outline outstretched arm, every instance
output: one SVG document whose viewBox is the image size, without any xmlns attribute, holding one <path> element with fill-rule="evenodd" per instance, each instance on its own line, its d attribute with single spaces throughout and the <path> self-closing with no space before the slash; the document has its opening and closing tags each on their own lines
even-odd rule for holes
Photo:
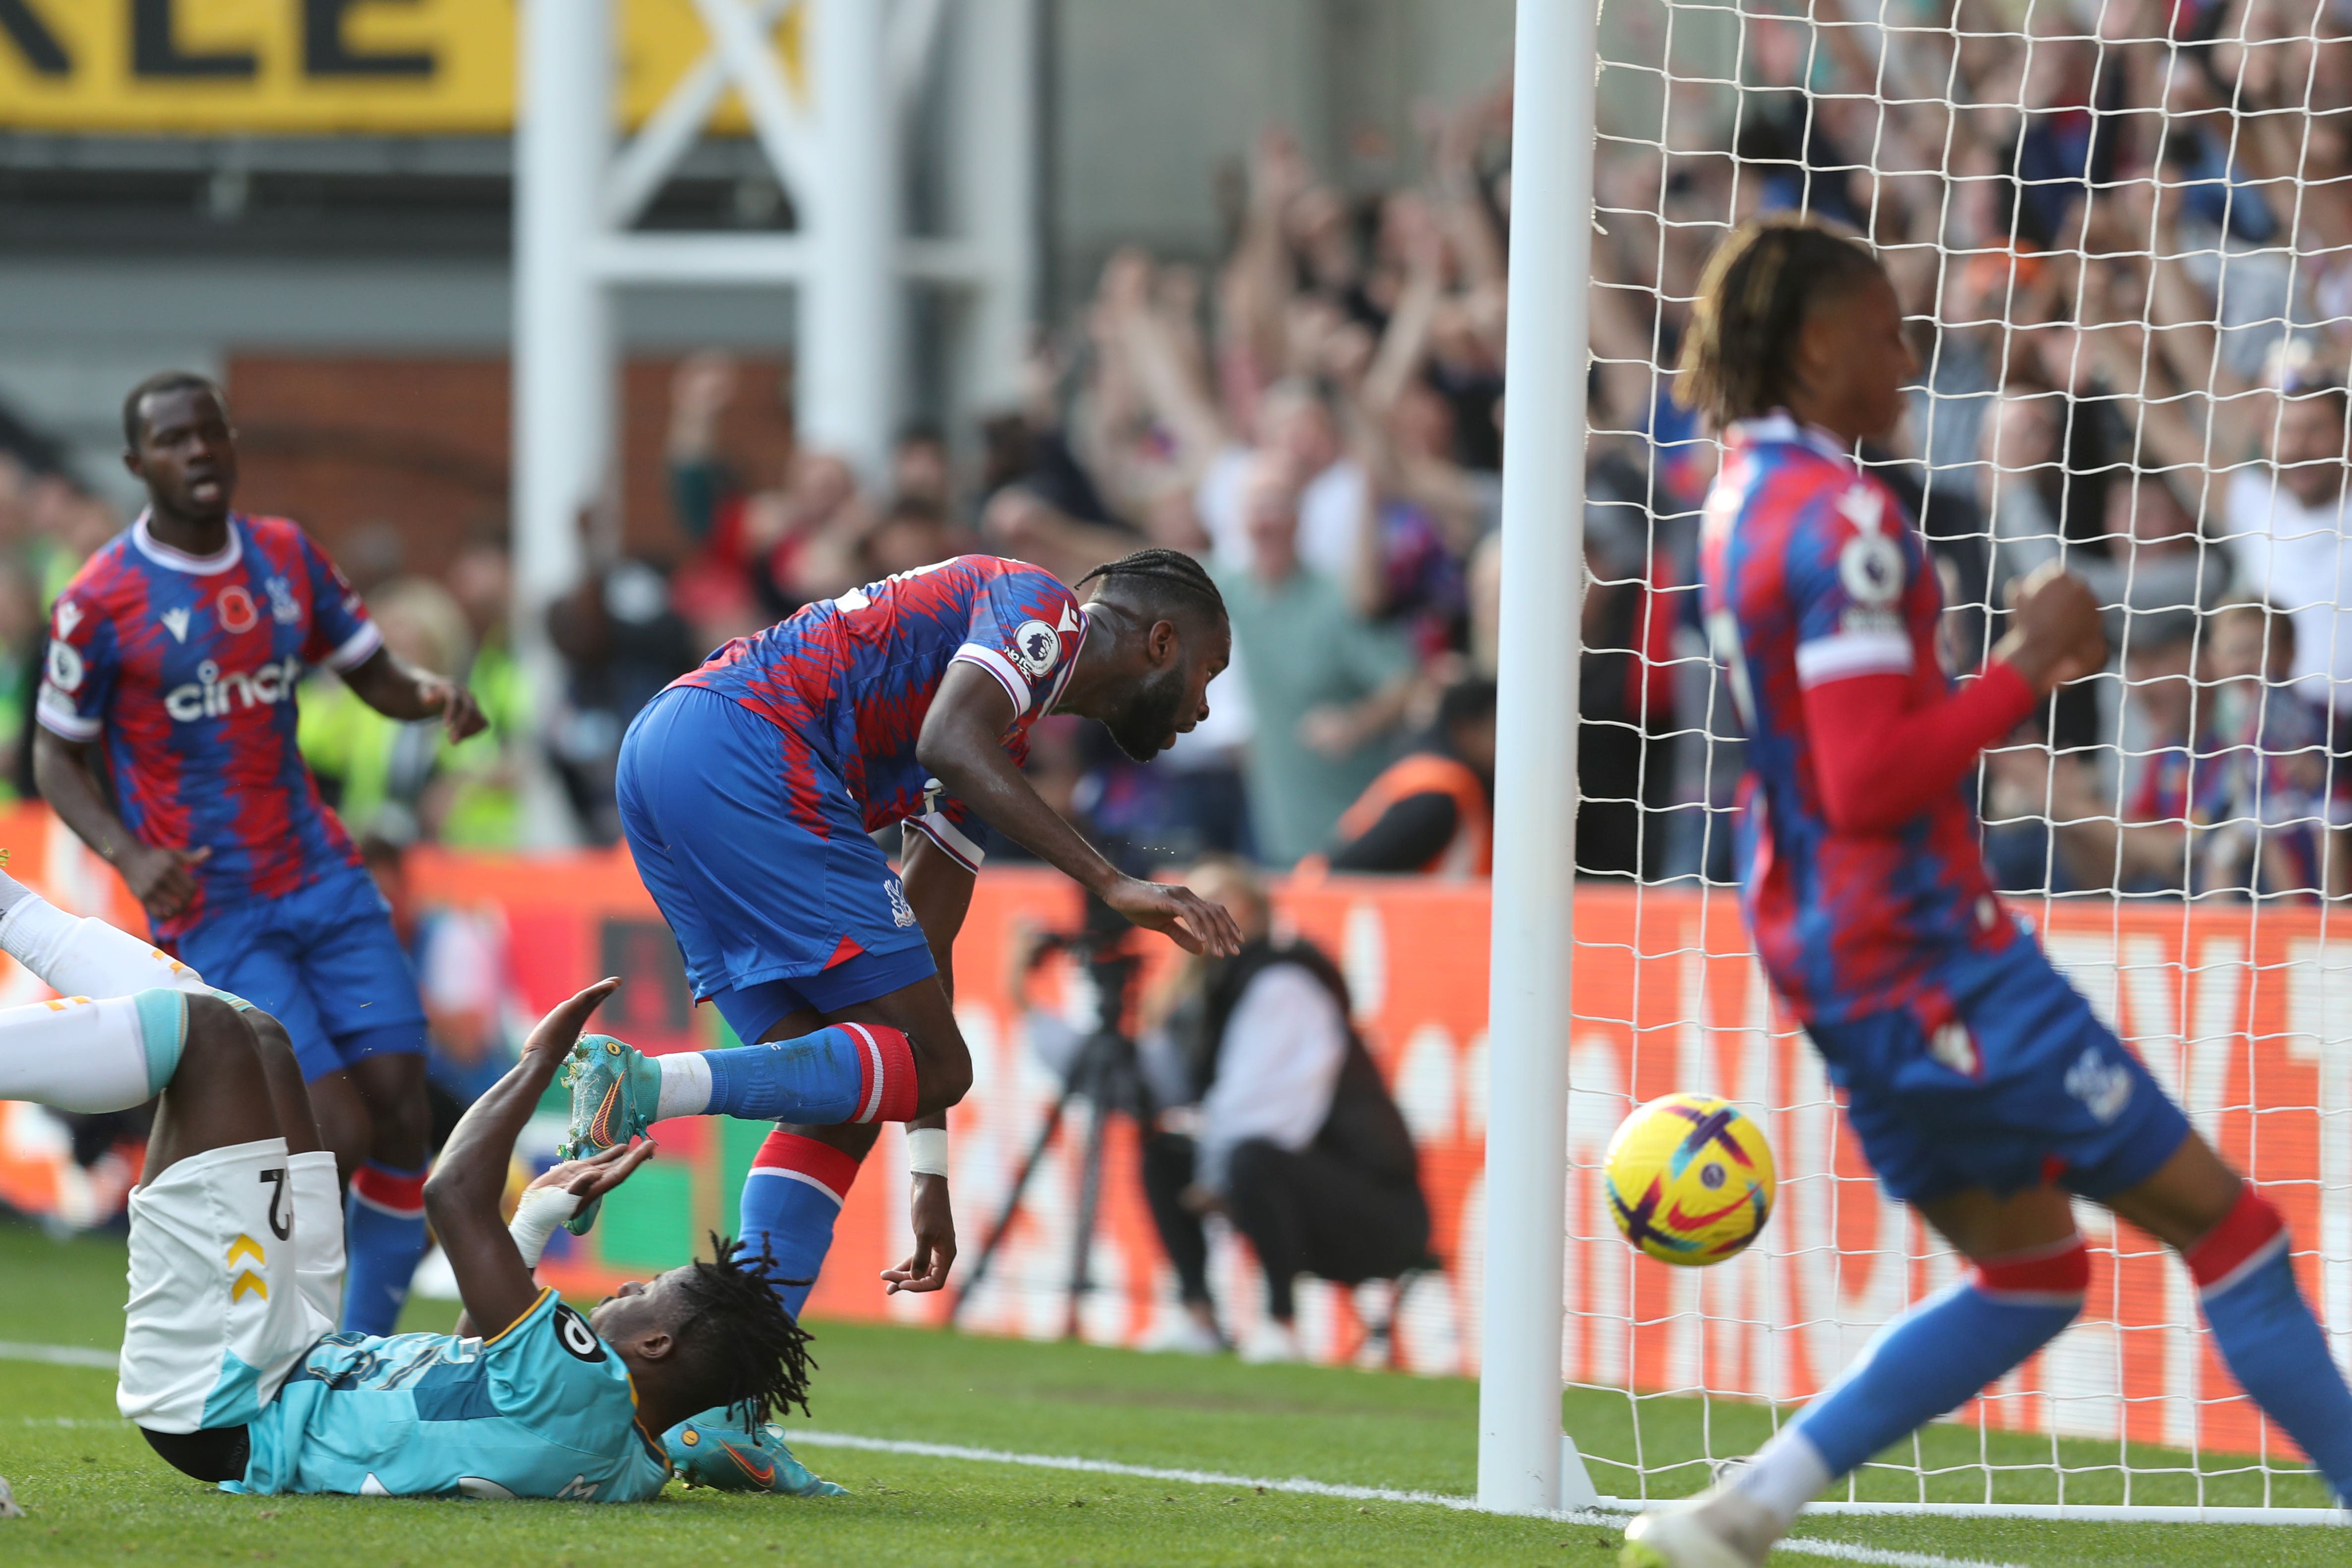
<svg viewBox="0 0 2352 1568">
<path fill-rule="evenodd" d="M 499 1208 L 517 1138 L 595 1007 L 618 987 L 618 979 L 607 978 L 578 994 L 547 1015 L 528 1038 L 517 1065 L 474 1104 L 454 1129 L 424 1190 L 427 1215 L 456 1275 L 467 1318 L 473 1324 L 503 1328 L 529 1311 L 541 1292 L 508 1229 Z M 616 1162 L 595 1169 L 625 1175 L 635 1163 Z"/>
<path fill-rule="evenodd" d="M 1000 738 L 1013 721 L 1012 700 L 995 678 L 975 664 L 950 664 L 925 720 L 917 745 L 917 759 L 951 794 L 997 829 L 1075 880 L 1133 923 L 1161 931 L 1189 952 L 1236 952 L 1242 943 L 1229 913 L 1184 889 L 1127 877 L 1113 867 L 1035 793 L 1004 750 Z"/>
</svg>

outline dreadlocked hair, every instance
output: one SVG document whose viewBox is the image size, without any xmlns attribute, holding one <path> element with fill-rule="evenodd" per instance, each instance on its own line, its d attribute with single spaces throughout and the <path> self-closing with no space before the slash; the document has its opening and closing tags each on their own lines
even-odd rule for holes
<svg viewBox="0 0 2352 1568">
<path fill-rule="evenodd" d="M 688 1313 L 673 1331 L 698 1373 L 749 1433 L 766 1422 L 772 1414 L 797 1405 L 806 1415 L 808 1375 L 817 1365 L 805 1350 L 811 1339 L 783 1305 L 771 1280 L 777 1265 L 764 1239 L 755 1258 L 743 1242 L 711 1234 L 714 1258 L 691 1261 L 679 1288 L 688 1305 Z"/>
<path fill-rule="evenodd" d="M 1218 586 L 1196 559 L 1180 551 L 1149 547 L 1099 566 L 1080 578 L 1075 587 L 1100 579 L 1108 591 L 1127 590 L 1150 609 L 1187 607 L 1223 621 L 1228 614 Z"/>
<path fill-rule="evenodd" d="M 1795 339 L 1811 308 L 1825 296 L 1848 291 L 1884 270 L 1865 245 L 1809 218 L 1785 215 L 1752 220 L 1734 231 L 1714 252 L 1702 273 L 1696 300 L 1681 345 L 1675 397 L 1679 404 L 1708 416 L 1718 426 L 1765 415 L 1785 405 L 1799 384 L 1793 363 Z"/>
</svg>

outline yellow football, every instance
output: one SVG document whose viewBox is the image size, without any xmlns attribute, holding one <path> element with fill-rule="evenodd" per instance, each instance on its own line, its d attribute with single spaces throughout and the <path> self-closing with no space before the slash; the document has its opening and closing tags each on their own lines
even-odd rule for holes
<svg viewBox="0 0 2352 1568">
<path fill-rule="evenodd" d="M 1714 1264 L 1742 1251 L 1760 1234 L 1772 1213 L 1777 1178 L 1772 1152 L 1761 1129 L 1726 1100 L 1679 1092 L 1637 1107 L 1618 1129 L 1606 1150 L 1604 1167 L 1612 1214 L 1624 1238 L 1642 1251 L 1670 1265 L 1694 1267 Z"/>
</svg>

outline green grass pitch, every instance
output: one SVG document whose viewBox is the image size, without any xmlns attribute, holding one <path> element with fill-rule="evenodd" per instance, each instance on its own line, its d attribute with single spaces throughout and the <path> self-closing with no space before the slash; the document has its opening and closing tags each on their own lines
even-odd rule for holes
<svg viewBox="0 0 2352 1568">
<path fill-rule="evenodd" d="M 28 1515 L 0 1525 L 0 1563 L 219 1564 L 266 1562 L 401 1568 L 740 1563 L 890 1564 L 1534 1563 L 1600 1568 L 1613 1562 L 1614 1531 L 1601 1525 L 1477 1516 L 1427 1504 L 1370 1502 L 807 1446 L 802 1457 L 855 1495 L 819 1502 L 683 1491 L 640 1507 L 222 1496 L 172 1473 L 114 1414 L 110 1373 L 0 1358 L 0 1464 Z M 1154 1466 L 1460 1494 L 1475 1488 L 1475 1389 L 1470 1383 L 1323 1369 L 1277 1368 L 841 1324 L 819 1325 L 815 1426 L 828 1431 Z M 2336 1529 L 2082 1524 L 1920 1518 L 1808 1520 L 1801 1535 L 1869 1549 L 1866 1560 L 2049 1565 L 2337 1565 L 2352 1560 L 2352 1539 Z M 0 1341 L 110 1350 L 118 1342 L 124 1260 L 114 1238 L 54 1244 L 31 1229 L 0 1223 Z M 1572 1393 L 1565 1416 L 1590 1454 L 1629 1456 L 1632 1424 L 1622 1398 Z M 1654 1400 L 1643 1408 L 1643 1436 L 1651 1462 L 1701 1453 L 1697 1404 Z M 1720 1404 L 1711 1409 L 1717 1451 L 1738 1451 L 1761 1415 Z M 1930 1434 L 1930 1461 L 1960 1465 L 1977 1455 L 1975 1434 L 1948 1428 Z M 2021 1438 L 1994 1452 L 1996 1462 L 2047 1454 L 2047 1443 Z M 450 1310 L 426 1302 L 412 1307 L 409 1327 L 434 1327 Z M 2069 1447 L 2069 1464 L 2113 1462 L 2113 1447 Z M 2114 1481 L 2090 1472 L 2069 1495 L 2095 1501 Z M 2046 1480 L 2011 1484 L 2006 1496 L 2051 1495 Z M 1603 1491 L 1621 1489 L 1622 1472 L 1594 1467 Z M 2213 1501 L 2242 1501 L 2227 1478 L 2214 1483 Z M 1872 1489 L 1900 1496 L 1891 1474 L 1873 1478 Z M 1787 1550 L 1775 1563 L 1830 1560 Z M 1981 1473 L 1942 1483 L 1982 1488 Z"/>
</svg>

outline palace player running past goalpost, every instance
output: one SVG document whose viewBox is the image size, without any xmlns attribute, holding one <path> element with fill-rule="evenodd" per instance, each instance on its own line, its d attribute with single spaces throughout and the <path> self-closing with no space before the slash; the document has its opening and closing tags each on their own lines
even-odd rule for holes
<svg viewBox="0 0 2352 1568">
<path fill-rule="evenodd" d="M 972 1067 L 950 1005 L 950 948 L 969 906 L 985 825 L 1012 837 L 1137 924 L 1163 931 L 1190 951 L 1230 955 L 1241 943 L 1231 915 L 1186 890 L 1121 874 L 1037 795 L 1019 771 L 1032 723 L 1051 710 L 1097 719 L 1129 756 L 1148 760 L 1208 713 L 1207 686 L 1230 660 L 1230 630 L 1220 594 L 1195 561 L 1174 552 L 1146 549 L 1098 569 L 1087 604 L 1044 569 L 992 556 L 962 556 L 858 588 L 722 648 L 657 697 L 631 724 L 620 758 L 617 801 L 636 867 L 679 943 L 697 996 L 715 1003 L 745 1047 L 646 1058 L 617 1041 L 589 1041 L 574 1072 L 573 1154 L 626 1142 L 656 1119 L 709 1112 L 781 1122 L 761 1151 L 741 1198 L 744 1239 L 773 1252 L 779 1289 L 796 1313 L 829 1246 L 841 1199 L 883 1121 L 910 1122 L 914 1255 L 886 1275 L 894 1289 L 938 1289 L 955 1254 L 946 1186 L 944 1113 L 969 1087 Z M 868 835 L 898 824 L 904 826 L 903 880 Z"/>
<path fill-rule="evenodd" d="M 1864 245 L 1810 222 L 1773 218 L 1738 229 L 1708 263 L 1683 352 L 1678 394 L 1721 428 L 1727 458 L 1702 515 L 1703 606 L 1748 740 L 1742 798 L 1743 902 L 1760 963 L 1846 1095 L 1848 1120 L 1884 1189 L 1916 1210 L 1975 1266 L 1959 1282 L 1890 1322 L 1859 1361 L 1731 1477 L 1698 1498 L 1641 1516 L 1626 1529 L 1626 1568 L 1754 1568 L 1822 1488 L 2013 1369 L 2064 1329 L 2082 1307 L 2091 1271 L 2071 1194 L 2098 1202 L 2180 1253 L 2221 1356 L 2246 1393 L 2307 1453 L 2339 1498 L 2352 1502 L 2352 1400 L 2294 1279 L 2280 1214 L 2222 1161 L 1993 896 L 1969 797 L 1978 761 L 2058 687 L 2098 671 L 2106 658 L 2098 609 L 2084 585 L 2052 566 L 2019 584 L 2008 630 L 1979 675 L 1956 686 L 1937 663 L 1940 589 L 1919 535 L 1889 490 L 1852 459 L 1858 444 L 1893 434 L 1916 363 L 1890 279 Z"/>
<path fill-rule="evenodd" d="M 351 839 L 324 804 L 297 747 L 297 685 L 310 666 L 333 668 L 367 705 L 396 720 L 440 719 L 453 741 L 479 732 L 486 721 L 464 687 L 409 666 L 390 650 L 336 566 L 293 521 L 232 512 L 238 459 L 224 394 L 204 376 L 165 372 L 136 386 L 123 403 L 124 465 L 145 484 L 150 503 L 131 529 L 93 555 L 57 600 L 37 711 L 34 769 L 42 795 L 78 836 L 118 869 L 145 908 L 158 942 L 220 985 L 260 1005 L 289 1035 L 325 1136 L 349 1184 L 350 1275 L 342 1326 L 368 1333 L 391 1331 L 426 1240 L 422 1194 L 429 1132 L 424 1068 L 425 1021 L 411 967 Z"/>
</svg>

